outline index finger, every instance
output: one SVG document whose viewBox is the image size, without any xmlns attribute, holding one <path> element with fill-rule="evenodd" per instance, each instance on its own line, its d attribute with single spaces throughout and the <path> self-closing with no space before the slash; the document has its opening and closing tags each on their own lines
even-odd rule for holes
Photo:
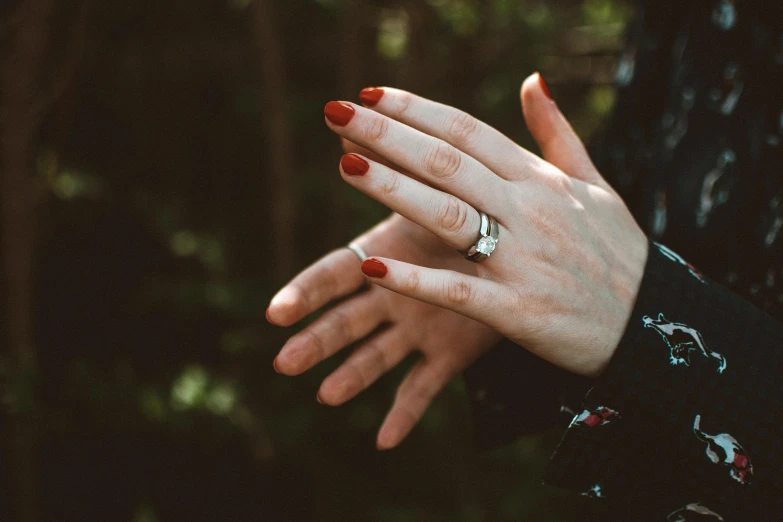
<svg viewBox="0 0 783 522">
<path fill-rule="evenodd" d="M 541 158 L 520 146 L 495 128 L 459 109 L 398 89 L 383 87 L 365 89 L 359 94 L 363 104 L 371 109 L 431 136 L 442 139 L 463 152 L 475 158 L 499 176 L 508 180 L 522 179 L 534 172 L 546 170 L 545 162 Z"/>
<path fill-rule="evenodd" d="M 359 268 L 361 262 L 357 254 L 346 248 L 341 248 L 326 255 L 301 272 L 272 298 L 266 315 L 269 322 L 279 326 L 290 326 L 329 303 L 356 291 L 366 282 Z"/>
</svg>

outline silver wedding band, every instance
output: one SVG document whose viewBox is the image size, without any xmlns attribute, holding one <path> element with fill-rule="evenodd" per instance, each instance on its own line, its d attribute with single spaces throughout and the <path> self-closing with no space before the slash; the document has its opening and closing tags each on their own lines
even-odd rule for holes
<svg viewBox="0 0 783 522">
<path fill-rule="evenodd" d="M 368 257 L 364 251 L 357 243 L 352 242 L 347 245 L 347 248 L 354 252 L 359 258 L 361 262 L 364 262 Z"/>
<path fill-rule="evenodd" d="M 458 250 L 467 260 L 478 263 L 488 258 L 495 249 L 499 239 L 499 225 L 495 219 L 483 212 L 479 211 L 481 222 L 478 237 L 476 241 L 472 246 L 465 250 Z"/>
</svg>

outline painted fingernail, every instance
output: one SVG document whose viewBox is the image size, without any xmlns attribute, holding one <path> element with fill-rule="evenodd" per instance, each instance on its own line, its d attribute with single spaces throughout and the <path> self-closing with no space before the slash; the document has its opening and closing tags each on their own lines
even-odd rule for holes
<svg viewBox="0 0 783 522">
<path fill-rule="evenodd" d="M 324 114 L 334 125 L 341 126 L 347 125 L 355 114 L 355 110 L 352 106 L 345 103 L 334 101 L 330 101 L 324 108 Z"/>
<path fill-rule="evenodd" d="M 353 176 L 362 176 L 366 174 L 370 167 L 369 163 L 362 158 L 353 153 L 342 155 L 340 163 L 342 168 L 346 174 Z"/>
<path fill-rule="evenodd" d="M 364 274 L 370 277 L 379 278 L 383 278 L 387 274 L 388 270 L 386 266 L 380 261 L 376 259 L 371 258 L 365 260 L 361 265 L 361 269 Z"/>
<path fill-rule="evenodd" d="M 369 107 L 373 107 L 379 103 L 384 94 L 384 90 L 380 88 L 371 87 L 363 89 L 360 93 L 359 97 L 361 101 L 364 105 Z"/>
<path fill-rule="evenodd" d="M 550 100 L 554 101 L 552 96 L 547 85 L 542 76 L 539 72 L 538 74 L 538 79 L 540 87 L 543 92 Z"/>
<path fill-rule="evenodd" d="M 277 357 L 275 357 L 275 359 L 273 361 L 273 366 L 274 370 L 278 373 L 281 373 L 279 369 L 278 370 L 277 361 Z"/>
</svg>

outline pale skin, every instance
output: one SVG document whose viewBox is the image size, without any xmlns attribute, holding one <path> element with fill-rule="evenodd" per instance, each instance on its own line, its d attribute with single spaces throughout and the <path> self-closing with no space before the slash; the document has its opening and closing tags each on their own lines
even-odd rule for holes
<svg viewBox="0 0 783 522">
<path fill-rule="evenodd" d="M 349 175 L 341 163 L 340 172 L 346 182 L 393 210 L 396 214 L 357 240 L 371 257 L 361 268 L 373 277 L 363 277 L 357 255 L 346 249 L 335 251 L 301 273 L 272 299 L 267 317 L 274 324 L 291 325 L 306 315 L 356 291 L 368 279 L 372 288 L 344 300 L 286 343 L 274 363 L 280 374 L 299 374 L 339 350 L 368 336 L 346 362 L 322 383 L 318 399 L 329 405 L 339 405 L 359 393 L 415 349 L 424 356 L 406 377 L 378 434 L 379 449 L 393 448 L 405 438 L 443 386 L 504 336 L 540 357 L 573 373 L 595 378 L 605 370 L 623 334 L 638 293 L 648 252 L 648 241 L 623 202 L 593 166 L 582 143 L 534 74 L 522 83 L 521 98 L 526 123 L 544 158 L 534 155 L 489 126 L 456 109 L 396 89 L 384 88 L 382 97 L 371 109 L 341 101 L 354 112 L 347 122 L 324 120 L 369 167 L 364 175 Z M 500 223 L 500 241 L 490 257 L 477 265 L 465 260 L 456 252 L 475 243 L 480 220 L 478 209 L 490 214 Z M 384 322 L 390 327 L 371 335 Z M 378 266 L 386 267 L 385 274 L 378 278 Z"/>
</svg>

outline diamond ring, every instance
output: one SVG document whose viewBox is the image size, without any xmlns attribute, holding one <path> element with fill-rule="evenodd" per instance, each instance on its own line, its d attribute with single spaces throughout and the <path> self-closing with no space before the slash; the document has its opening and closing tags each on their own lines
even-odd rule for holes
<svg viewBox="0 0 783 522">
<path fill-rule="evenodd" d="M 489 257 L 496 247 L 499 237 L 499 226 L 496 220 L 485 213 L 480 211 L 481 223 L 479 233 L 479 237 L 474 245 L 465 250 L 459 250 L 460 254 L 470 261 L 478 263 Z"/>
</svg>

